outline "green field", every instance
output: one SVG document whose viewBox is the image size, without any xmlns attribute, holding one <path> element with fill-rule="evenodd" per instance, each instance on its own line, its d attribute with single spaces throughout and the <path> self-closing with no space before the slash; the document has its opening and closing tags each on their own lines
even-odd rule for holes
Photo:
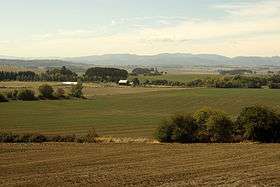
<svg viewBox="0 0 280 187">
<path fill-rule="evenodd" d="M 192 81 L 198 79 L 203 79 L 211 77 L 218 77 L 221 75 L 211 74 L 165 74 L 167 75 L 153 76 L 142 76 L 144 75 L 136 76 L 130 76 L 129 79 L 131 80 L 136 77 L 142 82 L 144 82 L 146 80 L 160 80 L 177 81 L 182 82 L 184 83 Z"/>
<path fill-rule="evenodd" d="M 124 137 L 147 137 L 151 138 L 156 127 L 162 120 L 176 113 L 183 113 L 192 112 L 204 106 L 210 106 L 214 108 L 223 110 L 229 113 L 234 117 L 236 116 L 242 107 L 255 104 L 264 104 L 272 107 L 280 111 L 280 90 L 258 89 L 185 89 L 183 90 L 168 90 L 137 93 L 109 95 L 99 95 L 90 100 L 73 100 L 51 101 L 34 101 L 30 102 L 12 101 L 8 103 L 1 103 L 0 108 L 1 130 L 19 132 L 38 132 L 48 134 L 55 134 L 84 133 L 91 127 L 95 127 L 100 135 L 106 135 Z"/>
</svg>

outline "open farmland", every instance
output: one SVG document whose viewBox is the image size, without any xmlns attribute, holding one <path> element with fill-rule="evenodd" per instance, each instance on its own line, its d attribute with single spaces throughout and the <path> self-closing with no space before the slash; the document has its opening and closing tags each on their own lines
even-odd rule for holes
<svg viewBox="0 0 280 187">
<path fill-rule="evenodd" d="M 176 113 L 183 113 L 192 112 L 202 107 L 207 106 L 223 110 L 235 117 L 242 107 L 257 104 L 263 104 L 271 107 L 279 111 L 280 109 L 280 94 L 279 90 L 263 89 L 190 89 L 172 90 L 160 89 L 147 92 L 147 90 L 140 92 L 140 87 L 137 93 L 130 92 L 121 94 L 117 93 L 111 95 L 116 88 L 112 87 L 107 89 L 109 95 L 104 94 L 96 95 L 92 99 L 86 100 L 68 100 L 23 102 L 19 101 L 0 104 L 0 108 L 1 130 L 17 132 L 38 132 L 46 134 L 67 134 L 74 133 L 81 134 L 87 132 L 89 128 L 94 127 L 100 135 L 120 137 L 144 137 L 151 138 L 156 127 L 162 120 Z M 125 90 L 134 88 L 121 88 Z"/>
<path fill-rule="evenodd" d="M 131 80 L 136 77 L 142 82 L 144 82 L 146 80 L 160 80 L 177 81 L 182 82 L 184 83 L 192 81 L 198 79 L 200 79 L 213 78 L 221 76 L 217 74 L 165 74 L 167 75 L 150 76 L 146 76 L 142 75 L 138 76 L 130 76 L 129 79 Z"/>
<path fill-rule="evenodd" d="M 62 144 L 64 143 L 52 144 L 47 144 L 0 144 L 0 185 L 5 186 L 82 186 L 88 185 L 97 186 L 164 186 L 236 186 L 280 186 L 280 144 L 193 144 L 189 145 L 177 144 Z"/>
</svg>

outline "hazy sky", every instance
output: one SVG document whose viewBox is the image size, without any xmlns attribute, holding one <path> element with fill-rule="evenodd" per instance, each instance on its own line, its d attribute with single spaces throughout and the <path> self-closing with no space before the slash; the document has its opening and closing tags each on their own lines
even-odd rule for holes
<svg viewBox="0 0 280 187">
<path fill-rule="evenodd" d="M 0 55 L 44 57 L 49 56 L 78 56 L 111 53 L 151 54 L 180 52 L 185 53 L 215 53 L 230 56 L 246 55 L 267 56 L 280 55 L 280 0 L 0 0 Z"/>
</svg>

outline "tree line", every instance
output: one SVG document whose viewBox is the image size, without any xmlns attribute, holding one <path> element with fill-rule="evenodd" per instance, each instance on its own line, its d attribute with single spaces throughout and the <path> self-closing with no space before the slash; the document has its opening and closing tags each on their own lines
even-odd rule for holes
<svg viewBox="0 0 280 187">
<path fill-rule="evenodd" d="M 263 77 L 251 76 L 245 76 L 237 75 L 235 76 L 230 76 L 214 77 L 210 77 L 203 79 L 197 79 L 184 83 L 184 82 L 165 80 L 166 79 L 158 80 L 146 80 L 142 82 L 142 85 L 154 85 L 169 86 L 190 87 L 198 87 L 219 88 L 262 88 L 263 86 L 267 86 L 272 89 L 280 89 L 280 75 L 275 75 Z"/>
<path fill-rule="evenodd" d="M 99 67 L 95 67 L 87 69 L 83 75 L 79 75 L 63 66 L 62 68 L 56 68 L 48 70 L 46 72 L 37 74 L 37 73 L 31 71 L 15 72 L 8 72 L 0 71 L 0 81 L 16 81 L 14 80 L 23 81 L 68 81 L 73 82 L 73 81 L 96 82 L 113 82 L 117 83 L 120 79 L 127 79 L 129 75 L 127 70 L 114 68 Z M 276 75 L 262 76 L 264 77 L 256 76 L 250 76 L 238 75 L 232 76 L 210 77 L 203 79 L 198 79 L 187 82 L 184 82 L 168 80 L 163 79 L 149 80 L 148 79 L 142 82 L 137 81 L 137 85 L 156 85 L 167 86 L 190 87 L 198 87 L 221 88 L 262 88 L 263 86 L 267 86 L 272 89 L 280 89 L 280 74 L 274 74 Z M 142 69 L 135 69 L 141 73 Z"/>
<path fill-rule="evenodd" d="M 117 82 L 121 79 L 127 79 L 128 77 L 128 73 L 126 70 L 114 68 L 108 68 L 98 67 L 90 68 L 86 71 L 84 75 L 79 76 L 74 72 L 64 66 L 61 68 L 56 68 L 45 71 L 47 72 L 41 73 L 37 73 L 30 71 L 14 72 L 10 72 L 0 71 L 0 81 L 63 81 L 67 81 L 71 82 L 81 80 L 81 81 L 98 82 Z"/>
<path fill-rule="evenodd" d="M 252 106 L 243 108 L 236 119 L 234 120 L 227 114 L 221 111 L 214 110 L 210 108 L 203 108 L 192 114 L 182 115 L 176 115 L 165 121 L 158 127 L 155 133 L 155 138 L 162 142 L 196 143 L 206 143 L 211 142 L 222 143 L 231 142 L 252 141 L 256 141 L 270 143 L 280 143 L 280 113 L 277 112 L 267 107 L 255 105 L 257 106 Z"/>
<path fill-rule="evenodd" d="M 28 89 L 14 90 L 8 91 L 6 94 L 0 93 L 0 102 L 7 102 L 10 100 L 15 100 L 30 101 L 42 99 L 41 100 L 49 99 L 53 100 L 60 99 L 68 99 L 72 97 L 77 98 L 85 98 L 83 95 L 83 87 L 82 83 L 78 83 L 77 85 L 73 85 L 70 90 L 70 91 L 66 96 L 66 91 L 62 88 L 58 88 L 54 91 L 53 87 L 47 84 L 42 84 L 44 85 L 39 86 L 38 90 L 39 94 L 38 96 L 35 95 L 35 91 L 33 90 Z"/>
</svg>

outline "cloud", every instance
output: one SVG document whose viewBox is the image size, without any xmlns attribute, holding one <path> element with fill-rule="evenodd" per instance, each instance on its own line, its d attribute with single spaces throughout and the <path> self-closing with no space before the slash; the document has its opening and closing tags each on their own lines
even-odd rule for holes
<svg viewBox="0 0 280 187">
<path fill-rule="evenodd" d="M 39 35 L 33 35 L 31 39 L 24 40 L 12 45 L 0 43 L 0 49 L 7 51 L 13 51 L 15 46 L 22 56 L 27 56 L 35 52 L 39 55 L 52 56 L 74 56 L 109 53 L 125 53 L 152 54 L 166 52 L 218 53 L 230 56 L 245 55 L 261 55 L 265 56 L 280 55 L 280 0 L 274 0 L 258 1 L 251 1 L 222 4 L 208 7 L 219 11 L 227 13 L 226 16 L 213 19 L 199 19 L 180 17 L 166 17 L 162 16 L 150 17 L 141 17 L 114 19 L 107 25 L 94 28 L 67 30 L 59 30 L 53 33 L 46 33 Z"/>
<path fill-rule="evenodd" d="M 275 16 L 279 16 L 280 14 L 280 1 L 278 0 L 264 0 L 260 1 L 247 1 L 236 3 L 222 4 L 214 6 L 213 8 L 219 9 L 224 11 L 230 14 L 231 15 L 250 18 L 251 17 L 255 18 L 256 17 L 261 17 L 265 16 L 268 17 Z"/>
</svg>

